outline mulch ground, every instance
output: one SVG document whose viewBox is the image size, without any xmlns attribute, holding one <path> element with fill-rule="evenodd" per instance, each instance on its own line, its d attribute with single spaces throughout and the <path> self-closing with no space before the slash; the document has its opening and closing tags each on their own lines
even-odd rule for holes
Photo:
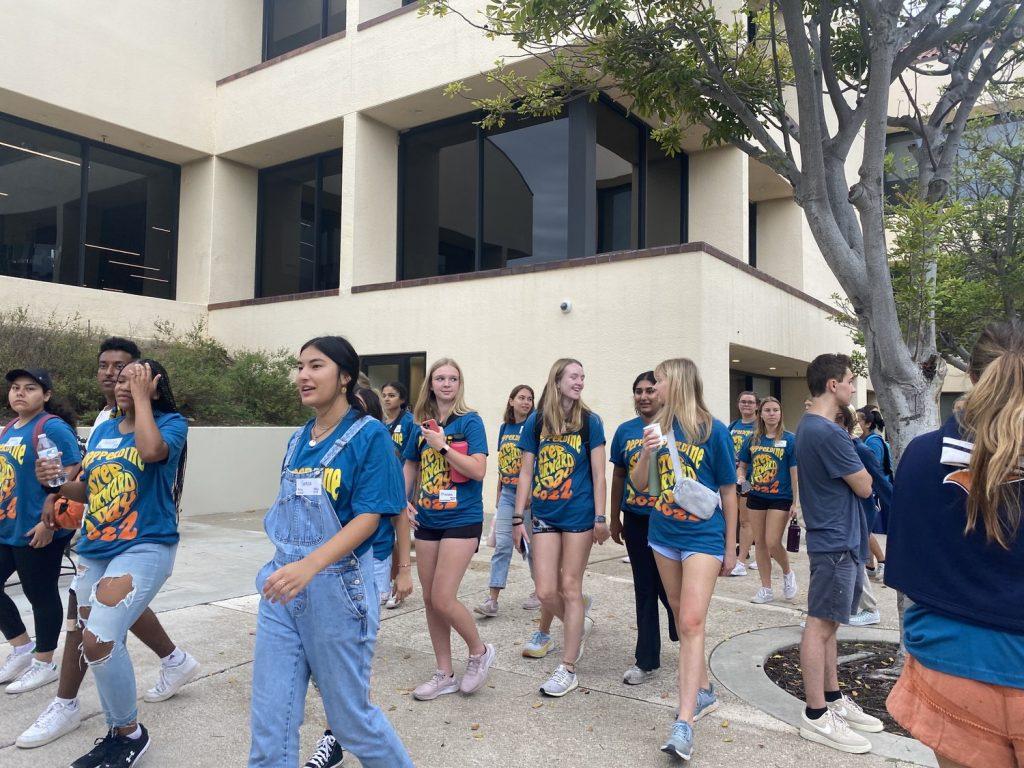
<svg viewBox="0 0 1024 768">
<path fill-rule="evenodd" d="M 896 680 L 895 676 L 886 673 L 894 665 L 898 646 L 894 643 L 876 642 L 840 641 L 838 645 L 840 689 L 850 696 L 868 713 L 881 719 L 887 732 L 909 737 L 907 732 L 892 719 L 885 707 L 885 701 Z M 803 684 L 799 656 L 799 644 L 779 651 L 768 658 L 764 664 L 764 671 L 773 682 L 788 693 L 803 700 Z"/>
</svg>

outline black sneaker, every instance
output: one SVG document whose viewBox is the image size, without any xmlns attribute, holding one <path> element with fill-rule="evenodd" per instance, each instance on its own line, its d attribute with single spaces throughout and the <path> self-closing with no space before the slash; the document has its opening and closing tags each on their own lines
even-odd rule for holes
<svg viewBox="0 0 1024 768">
<path fill-rule="evenodd" d="M 309 760 L 304 764 L 304 768 L 336 768 L 342 764 L 344 757 L 343 750 L 331 731 L 327 730 L 318 742 L 316 750 Z"/>
<path fill-rule="evenodd" d="M 136 764 L 149 748 L 151 742 L 146 728 L 140 724 L 141 734 L 138 738 L 132 738 L 125 736 L 115 736 L 112 743 L 108 749 L 106 757 L 100 768 L 130 768 Z"/>
<path fill-rule="evenodd" d="M 112 728 L 104 737 L 96 739 L 94 748 L 71 764 L 70 768 L 99 768 L 105 761 L 108 750 L 116 737 Z"/>
</svg>

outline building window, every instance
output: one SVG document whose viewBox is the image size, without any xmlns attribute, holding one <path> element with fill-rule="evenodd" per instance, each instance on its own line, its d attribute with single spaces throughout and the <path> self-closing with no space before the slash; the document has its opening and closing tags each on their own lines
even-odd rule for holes
<svg viewBox="0 0 1024 768">
<path fill-rule="evenodd" d="M 408 279 L 468 272 L 591 255 L 595 253 L 680 243 L 685 233 L 685 165 L 680 157 L 669 158 L 652 144 L 646 126 L 602 101 L 595 104 L 576 102 L 558 119 L 515 120 L 498 130 L 484 131 L 476 126 L 477 114 L 407 131 L 401 136 L 399 159 L 399 279 Z"/>
<path fill-rule="evenodd" d="M 346 0 L 264 0 L 264 60 L 271 59 L 346 29 Z"/>
<path fill-rule="evenodd" d="M 758 219 L 758 206 L 756 202 L 748 202 L 748 262 L 750 266 L 757 267 L 757 247 L 758 233 L 757 229 Z"/>
<path fill-rule="evenodd" d="M 411 411 L 425 377 L 425 353 L 412 353 L 381 355 L 367 355 L 360 358 L 361 369 L 370 380 L 372 387 L 378 391 L 388 382 L 397 380 L 405 385 L 409 393 L 408 407 Z"/>
<path fill-rule="evenodd" d="M 169 299 L 174 298 L 180 168 L 179 167 L 0 115 L 0 274 Z"/>
<path fill-rule="evenodd" d="M 339 282 L 342 152 L 337 151 L 262 170 L 259 174 L 259 197 L 256 296 L 262 297 L 338 289 Z"/>
<path fill-rule="evenodd" d="M 888 156 L 884 176 L 884 189 L 887 202 L 894 205 L 898 200 L 898 196 L 906 192 L 915 179 L 916 173 L 916 164 L 913 153 L 917 151 L 921 144 L 920 139 L 909 133 L 892 133 L 886 135 L 886 152 Z"/>
</svg>

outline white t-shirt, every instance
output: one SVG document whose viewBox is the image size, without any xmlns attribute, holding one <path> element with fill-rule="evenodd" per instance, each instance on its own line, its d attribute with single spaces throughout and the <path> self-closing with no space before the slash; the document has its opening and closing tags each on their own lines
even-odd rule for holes
<svg viewBox="0 0 1024 768">
<path fill-rule="evenodd" d="M 114 408 L 114 406 L 108 406 L 99 411 L 95 420 L 92 427 L 93 431 L 102 423 L 109 419 Z"/>
</svg>

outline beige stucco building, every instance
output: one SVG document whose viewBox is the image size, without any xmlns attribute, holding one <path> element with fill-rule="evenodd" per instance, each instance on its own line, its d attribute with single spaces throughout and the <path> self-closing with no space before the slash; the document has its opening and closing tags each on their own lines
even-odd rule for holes
<svg viewBox="0 0 1024 768">
<path fill-rule="evenodd" d="M 695 132 L 682 158 L 666 158 L 648 137 L 646 125 L 608 103 L 574 106 L 559 120 L 518 125 L 493 135 L 476 130 L 468 101 L 443 96 L 444 85 L 462 79 L 477 90 L 502 48 L 457 18 L 423 17 L 400 0 L 181 0 L 172 4 L 153 0 L 0 0 L 6 63 L 0 79 L 0 304 L 28 306 L 35 315 L 77 312 L 113 332 L 148 336 L 157 318 L 185 327 L 204 320 L 211 334 L 234 347 L 295 347 L 314 334 L 343 333 L 368 360 L 372 378 L 421 376 L 424 361 L 451 355 L 464 365 L 470 402 L 493 425 L 513 384 L 541 385 L 551 362 L 559 356 L 577 356 L 588 370 L 586 399 L 610 427 L 631 415 L 630 385 L 635 374 L 670 356 L 691 356 L 702 368 L 709 405 L 724 420 L 740 387 L 780 394 L 794 424 L 805 396 L 804 365 L 820 352 L 850 349 L 848 334 L 828 318 L 837 283 L 823 262 L 787 184 L 734 148 L 703 150 Z"/>
</svg>

